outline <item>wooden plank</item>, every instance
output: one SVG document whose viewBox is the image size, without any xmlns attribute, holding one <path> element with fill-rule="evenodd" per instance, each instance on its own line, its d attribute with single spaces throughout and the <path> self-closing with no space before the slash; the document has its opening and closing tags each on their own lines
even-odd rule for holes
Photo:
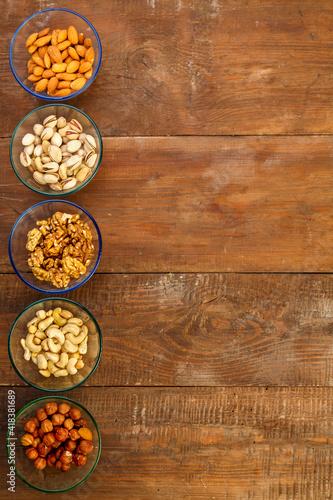
<svg viewBox="0 0 333 500">
<path fill-rule="evenodd" d="M 331 28 L 333 20 L 332 2 L 325 0 L 280 0 L 259 0 L 252 2 L 241 0 L 213 1 L 183 0 L 137 0 L 133 2 L 80 2 L 78 11 L 92 22 L 99 32 L 103 47 L 103 60 L 99 75 L 93 85 L 83 95 L 70 101 L 72 105 L 82 108 L 97 121 L 103 135 L 121 136 L 132 135 L 147 136 L 151 135 L 312 134 L 333 133 Z M 6 29 L 2 30 L 0 61 L 2 69 L 2 88 L 6 88 L 6 99 L 3 99 L 0 136 L 8 136 L 20 119 L 29 111 L 40 105 L 41 101 L 28 95 L 15 80 L 8 65 L 8 53 L 11 37 L 24 19 L 40 8 L 27 1 L 2 2 Z M 74 6 L 70 0 L 64 0 L 61 5 L 70 9 Z"/>
<path fill-rule="evenodd" d="M 333 277 L 326 275 L 299 275 L 199 274 L 169 275 L 157 274 L 153 275 L 96 275 L 86 286 L 66 296 L 86 306 L 93 313 L 100 325 L 105 342 L 100 367 L 87 383 L 94 386 L 333 386 L 332 322 L 333 312 Z M 23 385 L 22 381 L 10 366 L 7 354 L 7 336 L 12 323 L 21 309 L 43 295 L 32 292 L 14 276 L 2 275 L 0 279 L 0 296 L 4 298 L 0 313 L 0 378 L 2 384 Z"/>
<path fill-rule="evenodd" d="M 71 493 L 71 498 L 126 499 L 152 500 L 157 498 L 169 500 L 198 499 L 241 499 L 266 500 L 288 499 L 303 500 L 332 498 L 331 470 L 332 450 L 333 388 L 327 388 L 194 388 L 162 388 L 158 389 L 136 388 L 106 388 L 100 392 L 90 387 L 69 392 L 68 396 L 80 402 L 93 412 L 100 428 L 102 439 L 102 452 L 100 461 L 92 477 L 81 487 Z M 39 391 L 16 389 L 17 410 L 26 403 L 40 396 Z M 19 499 L 31 491 L 17 478 L 16 491 Z M 4 447 L 1 447 L 1 474 L 4 478 L 7 471 Z M 7 421 L 1 416 L 2 435 L 4 436 Z M 43 500 L 47 496 L 34 491 L 34 498 Z M 1 394 L 4 402 L 8 391 L 2 388 Z M 8 494 L 2 498 L 11 498 Z M 59 497 L 65 500 L 65 494 Z"/>
<path fill-rule="evenodd" d="M 200 137 L 172 138 L 108 138 L 104 140 L 105 154 L 99 171 L 87 188 L 68 198 L 84 206 L 97 219 L 105 242 L 99 272 L 332 272 L 333 220 L 332 195 L 333 182 L 331 157 L 333 153 L 331 137 L 307 137 L 245 137 L 223 138 Z M 7 156 L 8 140 L 0 140 L 0 152 L 6 164 L 0 171 L 2 191 L 0 201 L 1 229 L 0 250 L 0 272 L 13 272 L 7 256 L 7 240 L 12 226 L 20 213 L 33 204 L 41 200 L 40 196 L 30 191 L 18 181 L 11 168 Z"/>
</svg>

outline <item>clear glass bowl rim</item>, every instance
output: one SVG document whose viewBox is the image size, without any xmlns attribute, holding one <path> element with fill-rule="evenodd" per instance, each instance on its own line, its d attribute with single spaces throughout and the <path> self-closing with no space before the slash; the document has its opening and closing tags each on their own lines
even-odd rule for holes
<svg viewBox="0 0 333 500">
<path fill-rule="evenodd" d="M 101 64 L 102 54 L 102 47 L 98 33 L 94 27 L 85 17 L 78 13 L 72 10 L 64 8 L 49 8 L 36 12 L 28 17 L 24 22 L 22 22 L 15 32 L 12 38 L 9 51 L 9 61 L 11 70 L 14 76 L 17 81 L 27 92 L 35 97 L 45 100 L 56 102 L 60 102 L 77 96 L 86 90 L 91 84 L 95 79 L 98 73 Z M 12 60 L 12 54 L 13 46 L 15 42 L 17 36 L 23 26 L 32 19 L 38 15 L 43 14 L 52 11 L 64 11 L 77 16 L 86 22 L 93 31 L 96 37 L 98 45 L 99 53 L 99 58 L 96 66 L 96 70 L 94 74 L 89 81 L 85 84 L 83 88 L 74 93 L 72 93 L 68 96 L 59 97 L 45 96 L 38 93 L 34 92 L 24 85 L 16 73 Z"/>
<path fill-rule="evenodd" d="M 92 277 L 94 273 L 97 268 L 101 258 L 102 246 L 102 240 L 101 233 L 97 224 L 95 220 L 88 211 L 76 203 L 61 199 L 52 200 L 45 200 L 33 205 L 23 212 L 18 218 L 14 224 L 11 230 L 8 243 L 8 252 L 11 264 L 18 277 L 27 285 L 36 291 L 46 294 L 52 295 L 56 295 L 62 293 L 67 293 L 75 290 L 84 284 Z M 14 263 L 11 252 L 11 244 L 13 235 L 15 231 L 16 227 L 23 217 L 32 209 L 39 206 L 43 205 L 49 203 L 64 203 L 83 211 L 87 215 L 94 225 L 98 236 L 99 244 L 99 250 L 96 262 L 93 268 L 90 272 L 86 279 L 82 282 L 75 285 L 71 287 L 65 288 L 62 290 L 50 290 L 46 291 L 33 285 L 26 280 L 24 278 L 17 269 Z"/>
<path fill-rule="evenodd" d="M 50 103 L 39 107 L 31 111 L 22 119 L 20 121 L 17 126 L 16 126 L 11 138 L 9 152 L 11 164 L 15 174 L 22 183 L 28 188 L 37 193 L 41 195 L 52 197 L 56 197 L 69 195 L 77 192 L 88 184 L 93 178 L 96 174 L 100 166 L 102 160 L 103 152 L 103 146 L 102 137 L 100 132 L 95 122 L 83 111 L 73 106 L 63 103 Z M 14 140 L 15 135 L 18 129 L 29 116 L 43 109 L 54 107 L 59 107 L 64 106 L 82 114 L 89 120 L 95 129 L 100 142 L 100 146 L 99 159 L 97 164 L 92 173 L 86 180 L 86 181 L 74 189 L 66 191 L 47 193 L 38 190 L 28 184 L 22 179 L 17 170 L 14 163 L 12 151 Z"/>
<path fill-rule="evenodd" d="M 76 401 L 66 397 L 58 396 L 54 396 L 50 395 L 32 401 L 24 406 L 15 416 L 15 423 L 20 414 L 34 404 L 37 403 L 41 403 L 46 400 L 54 399 L 63 400 L 78 406 L 85 412 L 89 415 L 95 426 L 98 437 L 98 441 L 99 447 L 97 456 L 94 464 L 92 468 L 86 476 L 78 483 L 68 488 L 61 490 L 56 490 L 52 491 L 37 487 L 31 484 L 18 473 L 14 464 L 15 474 L 26 484 L 31 487 L 39 491 L 50 493 L 60 493 L 68 491 L 82 484 L 92 473 L 96 467 L 100 457 L 101 451 L 101 437 L 99 429 L 96 421 L 89 411 L 81 404 Z M 10 460 L 9 451 L 8 445 L 10 437 L 9 435 L 10 429 L 8 429 L 6 440 L 6 449 L 8 460 Z"/>
<path fill-rule="evenodd" d="M 14 369 L 18 375 L 24 382 L 33 387 L 44 392 L 50 392 L 58 394 L 62 392 L 66 392 L 70 390 L 74 389 L 84 384 L 93 374 L 97 368 L 101 358 L 103 345 L 103 341 L 101 331 L 98 323 L 95 318 L 89 310 L 84 306 L 70 299 L 65 298 L 61 297 L 49 297 L 47 298 L 39 299 L 26 307 L 18 314 L 13 323 L 10 330 L 8 338 L 8 352 L 11 363 Z M 95 364 L 92 370 L 88 376 L 83 380 L 77 384 L 72 387 L 60 390 L 49 390 L 38 386 L 32 383 L 25 378 L 24 375 L 19 372 L 14 361 L 12 357 L 10 346 L 12 334 L 17 323 L 21 316 L 28 310 L 34 306 L 46 302 L 50 300 L 57 300 L 72 304 L 84 310 L 89 316 L 93 321 L 96 327 L 99 336 L 100 348 L 99 353 L 96 359 Z"/>
</svg>

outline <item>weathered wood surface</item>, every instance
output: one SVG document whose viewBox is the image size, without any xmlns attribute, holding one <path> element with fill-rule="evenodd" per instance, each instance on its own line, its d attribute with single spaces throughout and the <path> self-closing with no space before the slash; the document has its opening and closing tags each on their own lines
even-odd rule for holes
<svg viewBox="0 0 333 500">
<path fill-rule="evenodd" d="M 331 467 L 332 449 L 333 388 L 188 388 L 185 393 L 182 388 L 103 388 L 83 388 L 67 393 L 69 397 L 80 402 L 95 414 L 101 433 L 103 447 L 100 462 L 93 475 L 81 486 L 71 492 L 70 498 L 75 499 L 176 500 L 195 499 L 238 500 L 243 499 L 264 500 L 281 499 L 306 500 L 332 499 Z M 17 409 L 40 396 L 37 390 L 16 388 Z M 17 478 L 16 498 L 24 498 L 32 492 Z M 50 497 L 35 491 L 32 496 L 37 500 Z M 1 416 L 2 437 L 5 437 L 6 420 Z M 4 483 L 6 467 L 1 466 L 1 479 Z M 1 447 L 1 464 L 5 463 L 4 447 Z M 2 400 L 6 401 L 7 389 L 1 389 Z M 58 497 L 65 500 L 69 495 L 63 494 Z M 12 498 L 12 493 L 1 498 Z"/>
<path fill-rule="evenodd" d="M 98 320 L 103 334 L 104 348 L 99 368 L 87 384 L 91 386 L 275 386 L 333 386 L 332 320 L 333 312 L 333 277 L 329 275 L 216 274 L 146 275 L 95 275 L 86 286 L 66 296 L 86 306 Z M 0 379 L 2 384 L 24 385 L 10 365 L 7 353 L 7 334 L 13 321 L 21 309 L 43 295 L 31 292 L 16 276 L 1 276 L 0 293 L 6 298 L 0 311 Z"/>
<path fill-rule="evenodd" d="M 98 124 L 103 135 L 119 136 L 267 134 L 320 134 L 333 132 L 332 39 L 333 6 L 331 1 L 261 0 L 250 2 L 239 0 L 168 0 L 104 1 L 77 1 L 63 0 L 60 6 L 75 10 L 89 19 L 99 32 L 103 47 L 103 58 L 99 75 L 89 90 L 70 103 L 88 112 Z M 41 9 L 56 6 L 52 1 L 34 2 L 14 0 L 2 3 L 3 25 L 0 55 L 2 111 L 0 136 L 9 136 L 20 119 L 28 112 L 41 104 L 40 100 L 32 97 L 22 89 L 12 76 L 8 62 L 8 52 L 11 39 L 16 29 L 28 16 Z"/>
<path fill-rule="evenodd" d="M 100 226 L 104 243 L 100 272 L 307 272 L 332 272 L 333 222 L 332 193 L 333 184 L 332 167 L 333 147 L 331 137 L 266 137 L 226 138 L 188 137 L 184 138 L 108 138 L 104 140 L 105 151 L 101 166 L 95 177 L 85 189 L 67 198 L 86 208 L 95 218 Z M 0 182 L 1 186 L 0 207 L 3 237 L 0 242 L 0 272 L 13 272 L 7 254 L 7 241 L 12 226 L 20 213 L 44 198 L 29 190 L 19 182 L 11 168 L 7 154 L 8 140 L 1 140 L 0 154 L 5 158 L 6 166 L 0 170 Z"/>
</svg>

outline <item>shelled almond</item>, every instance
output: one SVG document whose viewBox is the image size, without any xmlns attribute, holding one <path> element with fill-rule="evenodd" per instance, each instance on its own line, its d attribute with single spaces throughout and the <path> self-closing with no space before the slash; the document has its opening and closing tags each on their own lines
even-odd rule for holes
<svg viewBox="0 0 333 500">
<path fill-rule="evenodd" d="M 26 42 L 26 46 L 31 57 L 28 61 L 27 66 L 29 76 L 28 79 L 35 87 L 35 92 L 47 92 L 48 96 L 59 97 L 66 96 L 83 88 L 92 76 L 95 56 L 95 52 L 90 38 L 85 37 L 83 33 L 78 33 L 74 26 L 69 26 L 69 29 L 54 29 L 51 33 L 50 28 L 46 28 L 38 33 L 34 33 L 29 36 Z"/>
</svg>

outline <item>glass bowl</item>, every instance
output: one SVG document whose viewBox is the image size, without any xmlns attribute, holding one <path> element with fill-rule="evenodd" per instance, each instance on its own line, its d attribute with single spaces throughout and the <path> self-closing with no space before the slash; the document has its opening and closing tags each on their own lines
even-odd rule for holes
<svg viewBox="0 0 333 500">
<path fill-rule="evenodd" d="M 25 308 L 17 317 L 13 323 L 9 334 L 8 343 L 8 348 L 10 360 L 17 374 L 28 384 L 40 390 L 47 391 L 60 392 L 70 390 L 83 384 L 89 379 L 96 369 L 100 361 L 102 350 L 102 338 L 99 326 L 92 314 L 83 306 L 71 300 L 57 297 L 42 299 Z M 35 316 L 37 311 L 42 309 L 46 312 L 57 307 L 70 311 L 74 317 L 81 319 L 88 329 L 88 349 L 86 354 L 81 356 L 84 363 L 83 369 L 78 370 L 76 374 L 57 378 L 52 375 L 47 378 L 40 374 L 38 368 L 31 359 L 28 361 L 24 359 L 24 350 L 20 342 L 23 337 L 25 339 L 28 333 L 27 325 Z"/>
<path fill-rule="evenodd" d="M 17 81 L 27 92 L 36 97 L 46 100 L 56 101 L 60 102 L 77 96 L 86 90 L 92 83 L 96 77 L 100 67 L 102 54 L 102 49 L 100 39 L 96 30 L 90 22 L 81 15 L 71 10 L 60 8 L 52 8 L 37 12 L 26 19 L 19 27 L 16 31 L 12 39 L 9 52 L 9 60 L 11 69 Z M 48 95 L 46 91 L 42 92 L 36 92 L 32 82 L 27 79 L 29 75 L 27 65 L 30 55 L 25 45 L 28 38 L 32 33 L 38 32 L 50 26 L 52 32 L 53 29 L 67 29 L 70 25 L 74 26 L 78 32 L 91 39 L 95 54 L 95 60 L 92 68 L 93 72 L 91 77 L 81 89 L 66 96 L 58 97 Z"/>
<path fill-rule="evenodd" d="M 76 108 L 68 105 L 60 104 L 50 104 L 40 107 L 32 111 L 22 119 L 15 129 L 10 142 L 10 158 L 13 169 L 16 175 L 25 186 L 38 193 L 48 196 L 57 197 L 75 193 L 87 185 L 97 172 L 101 162 L 103 153 L 103 145 L 100 133 L 95 123 L 87 114 Z M 91 135 L 95 139 L 97 158 L 94 166 L 92 167 L 90 176 L 81 182 L 77 182 L 73 188 L 60 191 L 55 191 L 50 188 L 49 184 L 42 185 L 35 181 L 32 173 L 29 168 L 22 165 L 20 159 L 20 155 L 24 148 L 22 144 L 22 139 L 27 133 L 34 134 L 33 127 L 36 124 L 42 124 L 44 119 L 53 114 L 58 117 L 64 117 L 68 123 L 70 120 L 75 119 L 82 125 L 84 133 Z"/>
<path fill-rule="evenodd" d="M 13 227 L 10 234 L 8 247 L 10 260 L 13 267 L 18 276 L 29 286 L 35 290 L 43 293 L 54 294 L 66 293 L 75 290 L 89 280 L 95 272 L 101 258 L 102 244 L 101 234 L 97 224 L 93 218 L 85 209 L 74 203 L 63 200 L 46 200 L 38 203 L 29 208 L 18 218 Z M 87 268 L 86 272 L 78 278 L 71 278 L 68 287 L 58 288 L 49 281 L 41 281 L 34 276 L 28 265 L 29 251 L 26 249 L 27 237 L 28 232 L 37 226 L 36 222 L 40 220 L 45 220 L 58 211 L 71 214 L 79 214 L 82 221 L 88 223 L 92 234 L 92 240 L 94 247 L 94 254 L 91 262 Z"/>
<path fill-rule="evenodd" d="M 78 486 L 84 482 L 93 472 L 98 462 L 101 451 L 101 438 L 97 423 L 88 410 L 79 403 L 64 397 L 55 396 L 40 398 L 29 403 L 18 412 L 15 417 L 15 427 L 9 429 L 7 434 L 6 445 L 8 460 L 11 464 L 11 448 L 13 448 L 15 442 L 15 472 L 20 479 L 26 484 L 38 490 L 46 492 L 58 493 L 65 492 Z M 36 416 L 36 412 L 39 408 L 43 407 L 50 402 L 56 402 L 57 404 L 66 403 L 73 407 L 79 408 L 81 412 L 82 417 L 86 419 L 93 436 L 94 450 L 88 455 L 86 465 L 78 467 L 73 464 L 68 472 L 65 473 L 53 467 L 46 466 L 44 470 L 36 470 L 33 464 L 33 460 L 29 460 L 25 454 L 26 447 L 21 445 L 20 440 L 25 432 L 23 428 L 26 421 Z"/>
</svg>

